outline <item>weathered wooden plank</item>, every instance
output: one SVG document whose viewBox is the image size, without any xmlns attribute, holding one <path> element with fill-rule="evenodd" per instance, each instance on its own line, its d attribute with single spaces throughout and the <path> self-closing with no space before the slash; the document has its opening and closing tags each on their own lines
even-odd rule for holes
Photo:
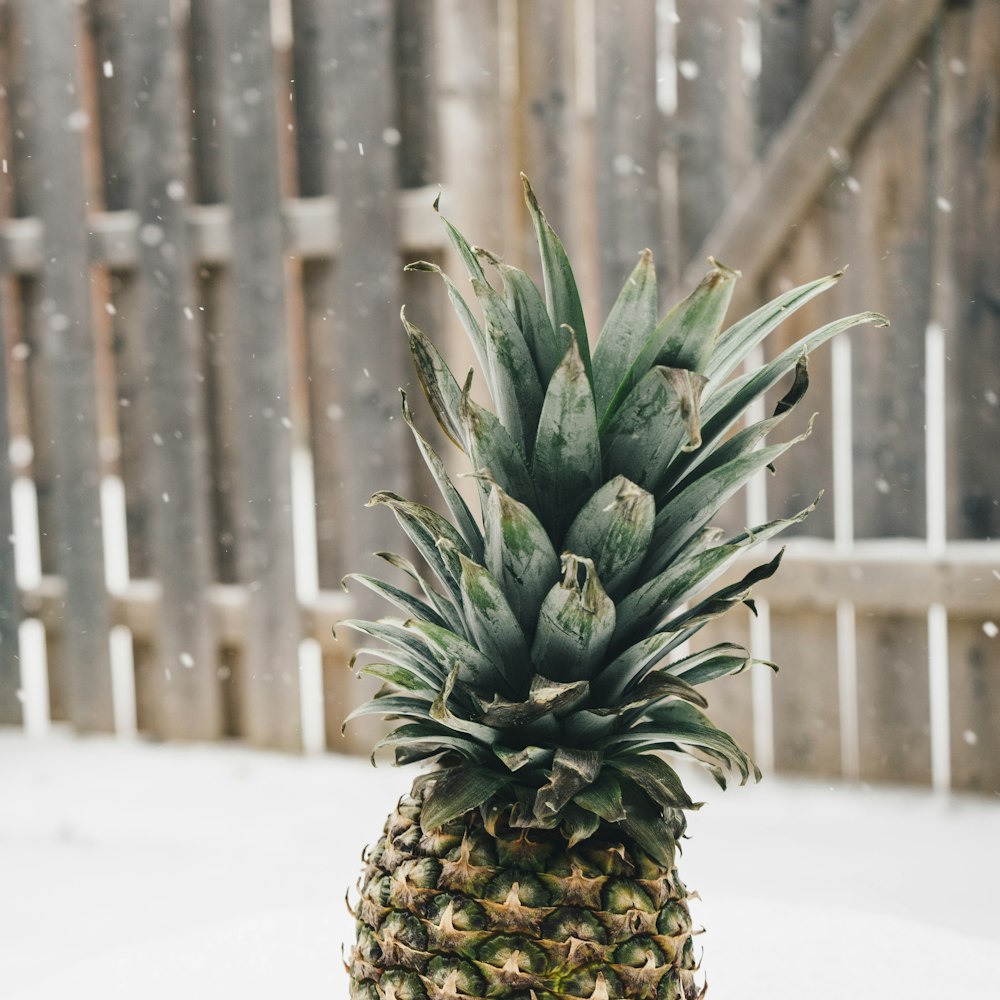
<svg viewBox="0 0 1000 1000">
<path fill-rule="evenodd" d="M 656 97 L 656 4 L 651 0 L 613 0 L 595 5 L 596 69 L 597 101 L 595 123 L 596 182 L 598 205 L 597 223 L 601 315 L 607 315 L 644 248 L 655 249 L 657 258 L 663 258 L 658 174 L 660 118 Z M 657 269 L 662 276 L 664 260 L 657 260 Z M 590 331 L 595 338 L 600 330 Z"/>
<path fill-rule="evenodd" d="M 678 216 L 681 263 L 685 265 L 702 246 L 736 188 L 752 156 L 753 118 L 742 69 L 741 49 L 745 9 L 742 0 L 678 0 L 676 28 L 677 105 L 674 140 L 678 175 Z M 740 269 L 742 261 L 723 256 L 725 263 Z"/>
<path fill-rule="evenodd" d="M 50 395 L 43 403 L 52 413 L 51 452 L 59 474 L 53 486 L 58 568 L 67 581 L 65 613 L 73 640 L 64 646 L 69 682 L 69 714 L 80 730 L 110 730 L 114 726 L 108 644 L 109 615 L 105 585 L 101 528 L 96 393 L 86 237 L 83 153 L 80 129 L 85 122 L 77 90 L 75 56 L 79 10 L 74 0 L 58 0 L 53 4 L 18 3 L 16 11 L 21 27 L 24 97 L 19 106 L 19 121 L 31 150 L 31 169 L 22 179 L 33 211 L 45 226 L 44 260 L 40 275 L 42 327 L 38 332 L 40 360 L 51 371 Z"/>
<path fill-rule="evenodd" d="M 131 197 L 140 221 L 140 302 L 139 328 L 145 353 L 145 386 L 152 423 L 148 487 L 152 492 L 152 554 L 154 571 L 162 586 L 157 637 L 159 675 L 164 678 L 153 732 L 164 738 L 213 739 L 222 734 L 222 709 L 211 621 L 203 597 L 212 573 L 207 491 L 208 449 L 200 375 L 200 335 L 193 269 L 184 212 L 191 181 L 186 125 L 180 118 L 183 102 L 182 51 L 177 30 L 158 0 L 141 0 L 129 6 L 128 21 L 133 37 L 123 68 L 127 91 L 135 96 L 128 123 L 128 158 L 131 175 Z"/>
<path fill-rule="evenodd" d="M 859 756 L 861 780 L 929 784 L 931 775 L 930 704 L 927 671 L 928 656 L 926 616 L 911 618 L 900 616 L 869 616 L 859 611 L 856 628 Z"/>
<path fill-rule="evenodd" d="M 995 376 L 1000 367 L 1000 269 L 996 257 L 996 223 L 1000 216 L 1000 18 L 995 4 L 978 2 L 950 6 L 940 23 L 935 66 L 937 109 L 933 231 L 935 251 L 931 310 L 947 362 L 941 381 L 944 389 L 944 468 L 943 510 L 933 512 L 948 538 L 985 539 L 1000 536 L 1000 461 L 995 444 L 1000 438 L 1000 390 Z M 952 615 L 949 620 L 949 708 L 952 788 L 996 792 L 1000 790 L 1000 644 L 997 637 L 999 593 L 992 609 L 983 608 L 978 616 Z"/>
<path fill-rule="evenodd" d="M 252 743 L 294 749 L 301 748 L 297 646 L 301 637 L 295 591 L 291 505 L 291 439 L 289 363 L 284 302 L 284 254 L 281 222 L 275 86 L 270 30 L 270 9 L 266 0 L 224 0 L 218 6 L 222 24 L 216 40 L 216 84 L 222 87 L 223 172 L 228 204 L 232 212 L 233 255 L 231 269 L 235 326 L 238 335 L 237 368 L 240 381 L 237 474 L 238 490 L 237 556 L 241 580 L 248 586 L 251 609 L 242 665 L 241 729 Z"/>
<path fill-rule="evenodd" d="M 855 20 L 853 37 L 838 55 L 827 56 L 780 133 L 774 139 L 764 160 L 748 172 L 721 219 L 693 257 L 685 277 L 685 285 L 698 280 L 704 256 L 713 253 L 721 258 L 740 262 L 747 290 L 769 266 L 785 241 L 789 230 L 827 182 L 834 160 L 817 154 L 819 150 L 848 151 L 925 38 L 943 0 L 872 0 Z"/>
<path fill-rule="evenodd" d="M 527 174 L 549 221 L 570 249 L 581 241 L 574 222 L 572 201 L 575 157 L 574 42 L 575 38 L 574 5 L 570 0 L 518 1 L 517 9 L 518 90 L 515 120 L 518 166 Z M 535 271 L 537 255 L 534 233 L 528 213 L 520 213 L 522 223 L 516 252 L 507 254 L 512 261 L 529 262 Z"/>
<path fill-rule="evenodd" d="M 793 615 L 776 613 L 771 609 L 771 656 L 780 669 L 773 682 L 774 749 L 776 770 L 784 772 L 820 777 L 841 775 L 841 749 L 836 620 L 830 613 L 800 612 Z"/>
<path fill-rule="evenodd" d="M 980 2 L 952 6 L 943 21 L 936 77 L 938 92 L 938 126 L 935 144 L 937 174 L 932 223 L 940 251 L 935 265 L 933 319 L 943 327 L 945 340 L 947 424 L 945 450 L 947 465 L 947 531 L 949 538 L 1000 538 L 1000 454 L 995 444 L 1000 438 L 1000 335 L 1000 261 L 996 252 L 997 225 L 1000 215 L 1000 13 L 994 3 Z"/>
<path fill-rule="evenodd" d="M 18 695 L 21 686 L 18 635 L 20 620 L 20 597 L 15 573 L 12 510 L 12 469 L 9 459 L 10 430 L 8 416 L 8 351 L 6 292 L 8 282 L 3 270 L 3 261 L 0 257 L 0 725 L 17 724 L 22 721 L 22 710 Z"/>
<path fill-rule="evenodd" d="M 1000 613 L 989 617 L 969 618 L 951 618 L 949 622 L 949 677 L 951 788 L 959 790 L 1000 793 L 1000 656 L 998 630 Z"/>
</svg>

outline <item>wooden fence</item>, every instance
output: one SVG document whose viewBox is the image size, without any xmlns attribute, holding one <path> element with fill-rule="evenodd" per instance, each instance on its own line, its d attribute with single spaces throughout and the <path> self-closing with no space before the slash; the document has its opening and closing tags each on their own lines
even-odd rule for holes
<svg viewBox="0 0 1000 1000">
<path fill-rule="evenodd" d="M 362 694 L 329 627 L 348 612 L 384 613 L 337 584 L 396 536 L 380 512 L 361 509 L 375 488 L 420 495 L 427 489 L 405 438 L 395 389 L 413 381 L 397 325 L 401 302 L 424 329 L 450 329 L 437 284 L 400 271 L 405 258 L 449 259 L 430 205 L 442 184 L 446 211 L 478 242 L 528 264 L 531 240 L 516 173 L 524 168 L 573 255 L 594 329 L 643 246 L 655 248 L 662 286 L 680 290 L 698 277 L 709 252 L 744 271 L 739 309 L 790 284 L 851 264 L 839 288 L 788 322 L 783 341 L 835 314 L 871 307 L 892 315 L 891 331 L 839 342 L 813 360 L 814 408 L 822 412 L 808 453 L 789 453 L 773 479 L 754 484 L 730 526 L 781 514 L 827 486 L 827 500 L 793 540 L 781 576 L 761 589 L 760 617 L 728 626 L 785 668 L 774 682 L 766 670 L 712 691 L 713 707 L 767 766 L 790 772 L 1000 791 L 1000 264 L 1000 5 L 994 0 L 811 0 L 362 0 L 0 0 L 0 318 L 5 346 L 0 382 L 0 509 L 0 562 L 0 721 L 36 729 L 66 719 L 80 731 L 139 730 L 164 738 L 241 737 L 260 746 L 361 749 L 369 734 L 340 738 L 340 720 Z"/>
</svg>

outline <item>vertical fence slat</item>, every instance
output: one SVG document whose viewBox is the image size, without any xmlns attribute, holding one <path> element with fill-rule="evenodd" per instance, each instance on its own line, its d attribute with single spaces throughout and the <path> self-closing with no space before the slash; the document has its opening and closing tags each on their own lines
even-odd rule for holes
<svg viewBox="0 0 1000 1000">
<path fill-rule="evenodd" d="M 44 257 L 39 284 L 42 297 L 38 335 L 42 361 L 50 370 L 49 397 L 37 401 L 51 410 L 51 441 L 35 444 L 50 447 L 59 474 L 53 486 L 58 568 L 66 583 L 63 653 L 68 680 L 70 718 L 80 730 L 110 730 L 114 726 L 108 644 L 110 616 L 105 581 L 100 509 L 97 410 L 85 203 L 83 151 L 80 131 L 86 125 L 76 81 L 76 49 L 79 9 L 74 0 L 58 0 L 53 4 L 20 3 L 17 9 L 22 29 L 25 98 L 20 107 L 20 123 L 30 142 L 31 166 L 25 181 L 32 211 L 44 222 Z"/>
<path fill-rule="evenodd" d="M 929 46 L 918 61 L 901 76 L 873 124 L 852 153 L 851 173 L 858 185 L 848 211 L 854 265 L 843 286 L 848 308 L 876 308 L 890 316 L 894 327 L 857 336 L 852 342 L 854 523 L 857 538 L 926 536 L 924 350 L 931 284 L 929 226 L 930 182 L 927 155 L 931 117 L 930 88 L 928 84 Z M 857 617 L 857 656 L 860 775 L 865 780 L 927 782 L 931 778 L 927 620 L 908 616 L 875 617 L 859 609 Z"/>
<path fill-rule="evenodd" d="M 841 770 L 841 723 L 838 693 L 837 624 L 833 614 L 793 612 L 771 609 L 771 654 L 782 668 L 772 685 L 775 763 L 779 770 L 836 776 Z M 756 144 L 761 153 L 779 129 L 823 58 L 836 46 L 835 16 L 841 0 L 823 0 L 806 4 L 765 3 L 760 11 L 761 61 L 756 110 Z M 806 521 L 789 532 L 832 538 L 834 521 L 832 366 L 829 346 L 810 357 L 810 390 L 805 404 L 780 428 L 781 440 L 803 432 L 812 413 L 819 412 L 809 441 L 785 454 L 777 464 L 777 474 L 767 479 L 768 517 L 789 516 L 805 507 L 824 489 L 825 499 Z M 788 245 L 760 287 L 759 301 L 767 301 L 789 287 L 833 271 L 844 262 L 835 258 L 835 222 L 843 211 L 843 177 L 838 180 L 789 233 Z M 766 344 L 768 359 L 839 313 L 835 291 L 818 299 L 785 321 Z M 780 386 L 766 403 L 768 414 L 784 389 Z M 829 156 L 827 149 L 816 149 L 816 156 Z"/>
<path fill-rule="evenodd" d="M 644 248 L 654 249 L 658 273 L 664 274 L 658 174 L 660 143 L 660 115 L 656 98 L 656 4 L 650 0 L 610 0 L 595 5 L 596 67 L 597 99 L 595 129 L 596 182 L 598 203 L 597 222 L 601 316 L 606 316 Z"/>
<path fill-rule="evenodd" d="M 20 596 L 15 574 L 12 511 L 12 471 L 9 456 L 10 431 L 8 416 L 9 393 L 8 388 L 8 345 L 6 319 L 6 303 L 7 279 L 3 272 L 3 260 L 0 256 L 0 724 L 16 724 L 22 722 L 22 711 L 18 696 L 20 688 L 20 668 L 18 638 L 18 629 L 20 621 Z"/>
<path fill-rule="evenodd" d="M 519 1 L 517 5 L 518 95 L 516 114 L 519 168 L 527 174 L 549 221 L 568 247 L 574 247 L 580 243 L 580 234 L 574 226 L 573 199 L 575 111 L 574 92 L 574 5 L 566 0 Z M 533 231 L 527 212 L 519 214 L 522 224 L 516 255 L 521 262 L 531 262 L 533 269 L 537 253 Z"/>
<path fill-rule="evenodd" d="M 717 221 L 747 162 L 751 147 L 752 122 L 743 79 L 741 53 L 743 0 L 677 0 L 676 49 L 677 81 L 676 148 L 679 196 L 678 215 L 680 250 L 684 257 L 680 267 L 685 269 Z M 739 269 L 741 261 L 724 261 Z"/>
<path fill-rule="evenodd" d="M 206 596 L 210 575 L 210 531 L 207 507 L 207 447 L 199 369 L 199 325 L 185 209 L 191 180 L 188 146 L 182 124 L 182 52 L 177 30 L 159 0 L 141 0 L 130 5 L 126 88 L 133 98 L 128 130 L 132 202 L 140 217 L 140 319 L 145 358 L 145 387 L 152 418 L 148 488 L 152 493 L 152 563 L 161 588 L 157 637 L 160 693 L 155 731 L 159 736 L 208 739 L 221 735 L 221 704 L 213 633 Z"/>
<path fill-rule="evenodd" d="M 996 252 L 996 223 L 1000 216 L 1000 130 L 996 110 L 1000 102 L 1000 35 L 995 4 L 980 2 L 953 6 L 943 15 L 935 69 L 938 88 L 937 178 L 933 211 L 939 253 L 935 262 L 933 320 L 943 327 L 947 362 L 945 375 L 946 435 L 945 515 L 947 537 L 974 540 L 1000 538 L 1000 453 L 994 444 L 1000 440 L 1000 265 Z M 1000 792 L 1000 635 L 1000 596 L 993 620 L 968 620 L 957 614 L 949 623 L 949 666 L 950 752 L 953 789 Z M 1000 595 L 1000 582 L 990 572 L 983 572 L 982 589 Z"/>
<path fill-rule="evenodd" d="M 237 550 L 241 581 L 247 588 L 247 623 L 239 683 L 242 730 L 250 742 L 289 749 L 301 748 L 298 663 L 301 623 L 295 587 L 291 509 L 291 440 L 289 359 L 284 300 L 284 259 L 270 7 L 266 0 L 226 0 L 218 6 L 223 16 L 215 84 L 223 86 L 224 180 L 232 222 L 232 278 L 241 398 L 238 433 Z"/>
<path fill-rule="evenodd" d="M 680 0 L 676 6 L 674 66 L 677 94 L 671 148 L 676 174 L 676 246 L 670 249 L 679 259 L 668 263 L 671 275 L 683 272 L 723 208 L 738 179 L 740 170 L 750 152 L 750 111 L 743 88 L 739 52 L 741 3 L 730 0 L 713 0 L 708 5 L 688 0 Z M 712 719 L 732 733 L 747 750 L 755 746 L 751 670 L 743 675 L 707 686 Z M 701 631 L 691 644 L 702 649 L 724 640 L 752 647 L 748 614 L 733 612 Z M 712 520 L 736 533 L 747 525 L 747 504 L 742 493 Z M 689 292 L 690 288 L 674 289 L 669 305 Z M 627 109 L 618 109 L 617 116 L 627 116 Z M 739 261 L 725 261 L 737 268 Z M 662 276 L 664 262 L 657 268 Z"/>
<path fill-rule="evenodd" d="M 339 359 L 334 373 L 337 398 L 347 416 L 337 426 L 339 451 L 343 461 L 337 500 L 340 521 L 342 572 L 384 569 L 372 554 L 385 547 L 386 527 L 392 523 L 386 510 L 364 510 L 364 505 L 375 491 L 389 489 L 404 495 L 412 493 L 408 433 L 400 417 L 397 388 L 406 385 L 411 375 L 404 337 L 399 333 L 400 267 L 397 207 L 397 126 L 393 68 L 393 4 L 385 0 L 369 3 L 363 11 L 331 4 L 326 18 L 327 38 L 337 61 L 326 100 L 332 112 L 328 125 L 333 155 L 328 165 L 328 183 L 339 204 L 341 238 L 332 307 L 333 331 Z M 355 590 L 354 597 L 360 610 L 384 616 L 385 604 Z M 348 95 L 358 86 L 367 96 L 363 103 Z M 347 703 L 330 706 L 344 716 Z M 371 331 L 367 338 L 356 335 L 363 327 Z"/>
</svg>

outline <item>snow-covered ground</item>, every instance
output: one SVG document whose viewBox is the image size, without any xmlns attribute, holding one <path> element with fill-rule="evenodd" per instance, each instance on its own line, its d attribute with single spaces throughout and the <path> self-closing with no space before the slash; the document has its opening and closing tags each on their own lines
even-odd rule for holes
<svg viewBox="0 0 1000 1000">
<path fill-rule="evenodd" d="M 361 848 L 375 838 L 395 798 L 410 782 L 406 773 L 332 756 L 301 759 L 229 746 L 172 746 L 59 736 L 39 740 L 0 730 L 0 999 L 5 1000 L 260 1000 L 347 997 L 340 950 L 353 931 L 343 897 L 359 871 Z M 912 1000 L 994 1000 L 1000 996 L 1000 800 L 934 796 L 930 792 L 834 786 L 769 779 L 757 787 L 723 794 L 705 790 L 710 805 L 692 818 L 681 874 L 702 895 L 695 917 L 709 929 L 699 940 L 714 1000 L 832 1000 L 903 997 Z"/>
</svg>

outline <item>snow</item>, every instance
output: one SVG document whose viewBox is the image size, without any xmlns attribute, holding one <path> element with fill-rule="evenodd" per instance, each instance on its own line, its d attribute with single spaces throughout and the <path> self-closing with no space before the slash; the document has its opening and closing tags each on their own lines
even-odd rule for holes
<svg viewBox="0 0 1000 1000">
<path fill-rule="evenodd" d="M 0 996 L 6 1000 L 117 1000 L 140 995 L 146 1000 L 346 997 L 340 949 L 353 935 L 343 896 L 358 875 L 362 847 L 375 838 L 396 797 L 409 786 L 410 774 L 332 755 L 297 758 L 228 745 L 182 746 L 55 735 L 39 740 L 0 730 Z M 1000 981 L 1000 881 L 1000 798 L 937 795 L 923 790 L 879 789 L 768 778 L 758 787 L 721 793 L 699 788 L 710 803 L 692 818 L 680 868 L 686 883 L 701 893 L 694 916 L 709 929 L 698 941 L 713 1000 L 822 1000 L 894 996 L 925 1000 L 956 996 L 990 1000 Z"/>
</svg>

